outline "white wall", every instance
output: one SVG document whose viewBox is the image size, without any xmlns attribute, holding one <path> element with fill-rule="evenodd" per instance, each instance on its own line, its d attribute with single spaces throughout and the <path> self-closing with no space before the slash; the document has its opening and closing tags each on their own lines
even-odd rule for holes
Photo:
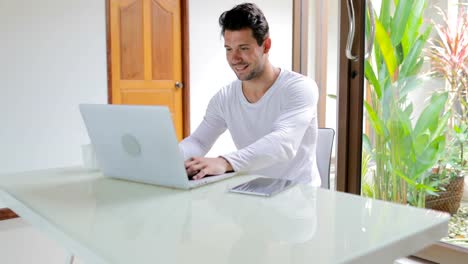
<svg viewBox="0 0 468 264">
<path fill-rule="evenodd" d="M 211 97 L 223 86 L 236 79 L 225 58 L 224 40 L 221 36 L 218 20 L 221 13 L 245 1 L 225 0 L 189 0 L 190 17 L 190 66 L 191 128 L 193 132 L 203 118 L 206 108 Z M 270 35 L 272 39 L 272 48 L 270 52 L 270 59 L 273 65 L 286 69 L 292 69 L 292 1 L 278 0 L 253 0 L 264 13 L 270 25 Z M 229 134 L 224 133 L 208 155 L 214 156 L 228 152 L 235 149 Z"/>
<path fill-rule="evenodd" d="M 105 1 L 87 0 L 0 0 L 0 30 L 1 34 L 0 49 L 0 174 L 20 171 L 73 165 L 81 163 L 80 145 L 89 142 L 77 106 L 80 102 L 106 102 L 107 92 L 105 14 Z"/>
</svg>

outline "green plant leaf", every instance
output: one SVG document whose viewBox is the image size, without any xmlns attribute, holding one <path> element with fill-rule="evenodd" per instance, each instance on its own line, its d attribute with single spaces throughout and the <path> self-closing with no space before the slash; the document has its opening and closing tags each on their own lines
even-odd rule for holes
<svg viewBox="0 0 468 264">
<path fill-rule="evenodd" d="M 362 195 L 363 193 L 364 197 L 375 198 L 374 195 L 374 191 L 373 193 L 374 187 L 367 183 L 363 183 L 362 186 Z"/>
<path fill-rule="evenodd" d="M 369 80 L 373 87 L 377 95 L 377 97 L 379 100 L 382 94 L 380 84 L 376 77 L 371 65 L 370 64 L 368 60 L 366 60 L 365 63 L 365 76 L 367 80 Z"/>
<path fill-rule="evenodd" d="M 411 92 L 418 88 L 421 88 L 423 83 L 423 79 L 419 76 L 413 77 L 402 78 L 401 74 L 399 77 L 399 81 L 395 84 L 395 89 L 397 89 L 400 91 L 399 94 L 400 98 L 405 99 L 402 97 L 405 97 Z"/>
<path fill-rule="evenodd" d="M 379 18 L 384 28 L 388 29 L 390 26 L 391 19 L 390 15 L 391 9 L 391 0 L 382 0 L 381 3 L 380 13 Z"/>
<path fill-rule="evenodd" d="M 436 192 L 431 190 L 427 190 L 427 192 L 426 193 L 430 195 L 437 196 L 438 196 L 440 195 Z"/>
<path fill-rule="evenodd" d="M 448 97 L 447 91 L 444 93 L 436 94 L 432 95 L 430 102 L 424 109 L 419 117 L 415 126 L 414 133 L 417 135 L 422 133 L 427 129 L 434 133 L 438 125 L 438 120 L 440 117 L 443 110 Z"/>
<path fill-rule="evenodd" d="M 411 116 L 411 115 L 413 112 L 413 103 L 411 103 L 405 108 L 404 113 L 406 116 Z"/>
<path fill-rule="evenodd" d="M 403 49 L 401 43 L 398 43 L 395 47 L 395 53 L 397 60 L 397 65 L 401 65 L 402 62 L 404 58 Z"/>
<path fill-rule="evenodd" d="M 409 72 L 414 72 L 413 69 L 417 64 L 416 62 L 421 58 L 421 54 L 422 50 L 423 49 L 432 30 L 432 29 L 431 25 L 425 30 L 424 34 L 419 37 L 411 48 L 407 57 L 403 60 L 401 68 L 399 74 L 400 77 L 403 78 L 407 77 Z"/>
<path fill-rule="evenodd" d="M 418 59 L 416 63 L 412 68 L 412 70 L 407 73 L 407 76 L 412 76 L 416 75 L 420 72 L 422 67 L 423 67 L 424 63 L 424 59 L 422 57 Z"/>
<path fill-rule="evenodd" d="M 416 186 L 417 183 L 409 177 L 408 177 L 402 172 L 396 169 L 393 171 L 407 183 L 412 186 Z"/>
<path fill-rule="evenodd" d="M 393 162 L 401 163 L 405 159 L 412 158 L 413 146 L 412 137 L 411 139 L 412 125 L 409 116 L 405 115 L 403 111 L 398 107 L 396 107 L 396 104 L 392 104 L 392 113 L 390 118 L 388 122 L 389 139 L 390 151 L 392 152 Z"/>
<path fill-rule="evenodd" d="M 417 156 L 416 160 L 415 169 L 413 172 L 414 175 L 419 175 L 427 171 L 433 167 L 436 163 L 440 153 L 442 153 L 443 149 L 445 145 L 445 138 L 444 136 L 440 136 L 433 141 Z"/>
<path fill-rule="evenodd" d="M 366 134 L 363 134 L 362 143 L 363 149 L 369 153 L 372 153 L 372 146 L 371 142 L 369 138 Z"/>
<path fill-rule="evenodd" d="M 420 183 L 419 182 L 416 186 L 416 190 L 421 191 L 430 192 L 428 191 L 433 192 L 437 191 L 438 190 L 430 186 Z"/>
<path fill-rule="evenodd" d="M 387 32 L 377 17 L 375 20 L 376 28 L 376 37 L 375 39 L 378 44 L 380 50 L 385 63 L 387 67 L 390 79 L 393 81 L 394 79 L 395 72 L 397 68 L 397 62 L 395 54 L 395 50 L 392 44 L 389 36 Z"/>
<path fill-rule="evenodd" d="M 364 102 L 365 107 L 368 115 L 369 116 L 369 120 L 372 126 L 377 134 L 384 135 L 383 126 L 382 121 L 380 120 L 375 112 L 371 106 L 366 102 Z"/>
<path fill-rule="evenodd" d="M 407 166 L 407 164 L 412 164 L 416 161 L 416 157 L 415 150 L 414 142 L 411 136 L 411 132 L 403 138 L 401 140 L 400 148 L 398 154 L 402 157 L 401 161 L 404 166 Z"/>
<path fill-rule="evenodd" d="M 395 115 L 398 120 L 399 125 L 402 132 L 402 137 L 410 136 L 412 132 L 412 123 L 410 118 L 411 116 L 410 115 L 406 115 L 404 111 L 399 107 L 395 110 L 396 114 L 397 115 Z"/>
<path fill-rule="evenodd" d="M 411 11 L 406 25 L 405 32 L 402 39 L 402 45 L 405 57 L 406 57 L 418 36 L 418 33 L 423 20 L 423 13 L 426 6 L 426 0 L 414 0 L 413 3 L 412 13 Z"/>
<path fill-rule="evenodd" d="M 447 128 L 447 123 L 451 115 L 450 111 L 448 111 L 440 118 L 438 122 L 438 126 L 436 130 L 434 131 L 432 140 L 434 140 L 435 137 L 438 137 L 444 134 Z"/>
<path fill-rule="evenodd" d="M 396 4 L 396 9 L 391 24 L 391 38 L 391 42 L 393 46 L 395 46 L 399 44 L 404 34 L 408 19 L 413 7 L 413 1 L 398 1 L 398 4 Z"/>
<path fill-rule="evenodd" d="M 394 92 L 397 91 L 392 83 L 388 82 L 385 84 L 386 88 L 384 90 L 381 101 L 381 105 L 382 119 L 384 120 L 388 120 L 392 112 L 392 105 L 395 101 Z"/>
<path fill-rule="evenodd" d="M 379 69 L 378 76 L 379 82 L 381 86 L 382 92 L 382 94 L 389 85 L 390 81 L 389 82 L 390 76 L 389 78 L 388 71 L 386 65 L 384 61 L 381 61 L 380 67 Z"/>
<path fill-rule="evenodd" d="M 423 152 L 426 148 L 431 138 L 429 134 L 430 133 L 421 133 L 423 134 L 416 135 L 413 140 L 414 146 L 415 154 L 418 155 Z"/>
</svg>

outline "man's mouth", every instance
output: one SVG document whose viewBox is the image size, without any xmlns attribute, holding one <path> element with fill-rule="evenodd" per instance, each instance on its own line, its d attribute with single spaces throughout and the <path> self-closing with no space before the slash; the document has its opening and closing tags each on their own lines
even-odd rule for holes
<svg viewBox="0 0 468 264">
<path fill-rule="evenodd" d="M 248 64 L 245 64 L 241 65 L 235 65 L 233 68 L 238 72 L 240 72 L 244 70 L 248 67 Z"/>
</svg>

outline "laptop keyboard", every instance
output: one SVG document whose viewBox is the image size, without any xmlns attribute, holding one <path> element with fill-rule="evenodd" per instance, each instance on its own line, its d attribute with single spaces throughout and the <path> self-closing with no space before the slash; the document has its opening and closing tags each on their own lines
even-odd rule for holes
<svg viewBox="0 0 468 264">
<path fill-rule="evenodd" d="M 207 184 L 225 179 L 233 176 L 236 173 L 228 173 L 224 174 L 213 176 L 204 177 L 204 178 L 197 180 L 190 180 L 189 182 L 191 187 L 195 187 Z"/>
</svg>

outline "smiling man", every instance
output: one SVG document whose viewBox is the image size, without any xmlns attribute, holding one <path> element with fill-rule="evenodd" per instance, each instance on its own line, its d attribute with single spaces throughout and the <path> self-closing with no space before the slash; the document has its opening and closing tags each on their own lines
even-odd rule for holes
<svg viewBox="0 0 468 264">
<path fill-rule="evenodd" d="M 195 132 L 181 142 L 179 146 L 184 156 L 187 173 L 196 180 L 209 175 L 216 175 L 231 171 L 245 171 L 270 177 L 287 179 L 320 187 L 320 179 L 316 163 L 317 121 L 317 108 L 318 90 L 314 81 L 300 74 L 276 67 L 271 64 L 268 57 L 272 42 L 269 36 L 269 26 L 264 14 L 255 4 L 245 3 L 223 13 L 219 19 L 226 52 L 226 59 L 238 79 L 221 89 L 210 101 L 204 119 Z M 229 131 L 238 150 L 215 158 L 204 157 L 218 138 L 227 128 Z"/>
</svg>

